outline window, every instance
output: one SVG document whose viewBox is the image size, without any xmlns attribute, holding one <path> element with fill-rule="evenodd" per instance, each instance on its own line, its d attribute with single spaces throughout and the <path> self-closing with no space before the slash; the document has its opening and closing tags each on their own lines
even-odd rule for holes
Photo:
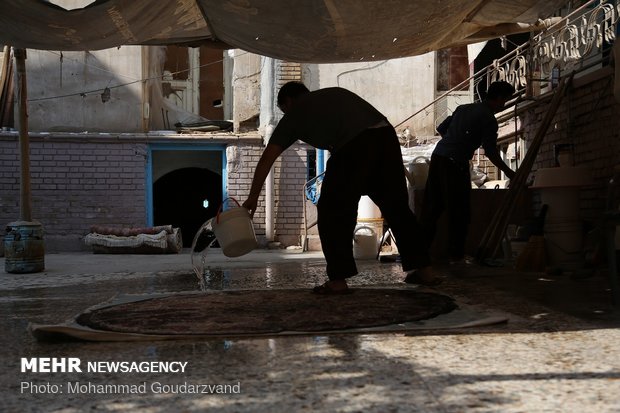
<svg viewBox="0 0 620 413">
<path fill-rule="evenodd" d="M 458 85 L 469 77 L 469 68 L 467 46 L 459 46 L 461 47 L 448 48 L 437 51 L 437 90 L 442 91 L 447 91 Z"/>
</svg>

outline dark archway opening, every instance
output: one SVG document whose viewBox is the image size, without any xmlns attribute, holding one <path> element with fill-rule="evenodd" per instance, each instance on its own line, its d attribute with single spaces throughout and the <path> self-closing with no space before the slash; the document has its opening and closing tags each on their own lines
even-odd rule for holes
<svg viewBox="0 0 620 413">
<path fill-rule="evenodd" d="M 222 176 L 208 169 L 191 167 L 174 170 L 159 178 L 153 185 L 154 225 L 172 225 L 181 229 L 184 247 L 190 247 L 194 236 L 203 223 L 217 214 L 217 210 L 222 201 Z"/>
</svg>

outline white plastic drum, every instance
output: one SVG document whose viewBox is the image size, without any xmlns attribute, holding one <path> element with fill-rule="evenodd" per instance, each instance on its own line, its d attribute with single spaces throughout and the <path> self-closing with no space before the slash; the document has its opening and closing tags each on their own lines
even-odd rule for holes
<svg viewBox="0 0 620 413">
<path fill-rule="evenodd" d="M 381 218 L 382 216 L 381 212 L 378 206 L 367 196 L 362 196 L 358 204 L 358 220 L 375 219 Z"/>
</svg>

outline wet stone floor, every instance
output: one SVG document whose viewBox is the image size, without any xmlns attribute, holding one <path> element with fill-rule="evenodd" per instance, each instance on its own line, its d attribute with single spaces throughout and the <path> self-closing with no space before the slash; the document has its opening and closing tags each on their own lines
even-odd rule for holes
<svg viewBox="0 0 620 413">
<path fill-rule="evenodd" d="M 1 382 L 0 412 L 382 412 L 620 412 L 620 333 L 617 313 L 610 306 L 605 277 L 597 275 L 578 280 L 511 273 L 506 270 L 470 267 L 441 269 L 446 279 L 436 291 L 454 297 L 460 304 L 505 314 L 509 320 L 507 324 L 467 329 L 404 333 L 315 335 L 266 338 L 247 338 L 138 342 L 37 342 L 27 329 L 29 323 L 52 324 L 64 322 L 89 307 L 106 301 L 116 295 L 192 291 L 207 289 L 309 288 L 324 281 L 324 262 L 320 256 L 301 254 L 293 259 L 276 253 L 257 254 L 245 260 L 214 259 L 207 276 L 201 281 L 194 275 L 188 253 L 172 256 L 117 256 L 82 254 L 48 254 L 45 272 L 37 274 L 5 274 L 4 259 L 0 258 Z M 143 372 L 21 372 L 21 358 L 80 358 L 83 367 L 87 362 L 186 362 L 183 373 Z M 359 263 L 360 275 L 352 279 L 351 285 L 400 286 L 403 275 L 398 265 L 373 262 Z M 106 386 L 111 389 L 135 388 L 135 393 L 97 393 Z"/>
</svg>

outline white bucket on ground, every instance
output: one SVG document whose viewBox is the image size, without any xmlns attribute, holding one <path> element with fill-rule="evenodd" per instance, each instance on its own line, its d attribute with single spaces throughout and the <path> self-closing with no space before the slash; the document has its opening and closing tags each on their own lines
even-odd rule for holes
<svg viewBox="0 0 620 413">
<path fill-rule="evenodd" d="M 360 227 L 365 226 L 370 228 L 374 231 L 376 239 L 376 249 L 378 250 L 379 245 L 381 241 L 382 235 L 383 237 L 384 219 L 382 218 L 374 218 L 370 219 L 357 219 L 356 229 Z"/>
<path fill-rule="evenodd" d="M 219 212 L 213 222 L 213 231 L 222 249 L 223 254 L 228 257 L 238 257 L 246 254 L 258 247 L 252 221 L 248 210 L 243 207 L 238 207 L 223 212 Z"/>
<path fill-rule="evenodd" d="M 582 223 L 577 220 L 566 221 L 546 222 L 544 230 L 545 246 L 550 265 L 568 269 L 577 269 L 583 266 L 585 258 L 585 254 L 583 248 L 583 232 Z"/>
<path fill-rule="evenodd" d="M 375 259 L 378 251 L 377 235 L 374 229 L 368 226 L 358 226 L 354 232 L 353 243 L 353 254 L 355 259 Z"/>
</svg>

